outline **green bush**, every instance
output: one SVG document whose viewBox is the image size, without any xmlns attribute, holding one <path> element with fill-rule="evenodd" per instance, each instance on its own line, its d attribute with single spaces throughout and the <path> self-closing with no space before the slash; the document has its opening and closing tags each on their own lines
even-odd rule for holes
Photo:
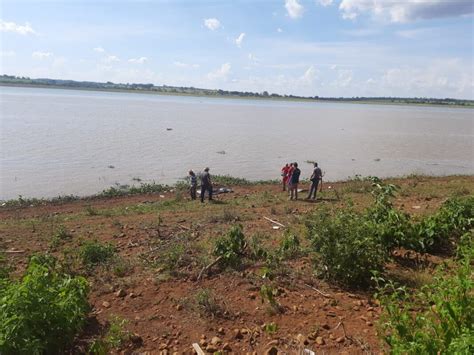
<svg viewBox="0 0 474 355">
<path fill-rule="evenodd" d="M 460 261 L 454 274 L 447 270 L 439 268 L 433 283 L 424 287 L 412 296 L 405 288 L 396 288 L 391 282 L 379 289 L 378 297 L 384 309 L 380 322 L 383 338 L 390 347 L 391 354 L 474 354 L 474 299 L 473 295 L 474 283 L 474 273 L 472 267 L 472 238 L 470 245 L 464 245 L 463 248 L 467 248 L 471 251 L 462 253 L 463 257 Z"/>
<path fill-rule="evenodd" d="M 70 344 L 74 337 L 84 324 L 89 307 L 87 300 L 88 286 L 87 281 L 81 277 L 74 277 L 61 273 L 56 266 L 55 258 L 47 257 L 32 257 L 25 274 L 20 281 L 6 280 L 0 288 L 0 354 L 27 354 L 60 353 Z"/>
<path fill-rule="evenodd" d="M 453 198 L 446 201 L 436 213 L 427 217 L 423 218 L 420 222 L 413 225 L 413 230 L 411 239 L 407 243 L 406 247 L 419 251 L 437 252 L 447 248 L 451 238 L 457 238 L 474 226 L 474 196 L 466 198 Z"/>
<path fill-rule="evenodd" d="M 115 254 L 115 249 L 112 245 L 108 244 L 103 244 L 97 241 L 88 241 L 80 247 L 79 254 L 83 265 L 89 268 L 93 267 L 97 265 L 105 263 L 111 259 Z"/>
<path fill-rule="evenodd" d="M 301 251 L 300 243 L 299 238 L 295 235 L 286 232 L 283 238 L 280 242 L 280 244 L 278 252 L 282 257 L 289 259 L 294 258 L 300 255 Z"/>
<path fill-rule="evenodd" d="M 235 268 L 241 265 L 242 256 L 246 247 L 245 237 L 244 236 L 241 225 L 236 225 L 231 228 L 227 235 L 220 238 L 216 240 L 215 245 L 213 250 L 213 254 L 217 257 L 221 257 L 220 261 L 220 265 L 224 267 L 231 267 Z"/>
<path fill-rule="evenodd" d="M 333 217 L 326 210 L 314 215 L 309 223 L 310 233 L 310 239 L 316 252 L 317 269 L 320 275 L 343 285 L 353 287 L 365 287 L 371 282 L 372 271 L 382 271 L 387 257 L 387 253 L 381 242 L 377 237 L 377 225 L 365 215 L 357 213 L 351 210 L 338 211 Z"/>
</svg>

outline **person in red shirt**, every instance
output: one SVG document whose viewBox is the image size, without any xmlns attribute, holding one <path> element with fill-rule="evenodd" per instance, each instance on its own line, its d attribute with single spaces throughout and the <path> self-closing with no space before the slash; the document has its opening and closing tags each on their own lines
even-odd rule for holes
<svg viewBox="0 0 474 355">
<path fill-rule="evenodd" d="M 290 188 L 291 180 L 292 175 L 295 168 L 294 169 L 294 164 L 292 163 L 290 163 L 288 170 L 287 176 L 286 179 L 286 186 L 287 184 L 289 189 Z"/>
<path fill-rule="evenodd" d="M 284 191 L 286 191 L 286 187 L 288 180 L 288 174 L 290 167 L 288 163 L 281 169 L 282 182 L 283 190 Z"/>
</svg>

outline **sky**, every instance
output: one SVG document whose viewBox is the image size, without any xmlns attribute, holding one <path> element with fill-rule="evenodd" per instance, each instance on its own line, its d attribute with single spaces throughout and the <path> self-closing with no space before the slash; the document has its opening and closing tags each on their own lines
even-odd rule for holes
<svg viewBox="0 0 474 355">
<path fill-rule="evenodd" d="M 0 11 L 0 74 L 47 78 L 183 86 L 231 90 L 328 97 L 382 96 L 474 99 L 474 0 L 241 0 L 176 1 L 128 0 L 49 0 L 1 0 Z"/>
</svg>

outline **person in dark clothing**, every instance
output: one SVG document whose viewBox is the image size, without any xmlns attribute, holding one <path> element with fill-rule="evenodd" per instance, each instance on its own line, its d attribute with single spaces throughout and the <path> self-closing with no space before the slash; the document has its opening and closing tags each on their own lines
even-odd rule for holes
<svg viewBox="0 0 474 355">
<path fill-rule="evenodd" d="M 293 200 L 293 197 L 296 201 L 298 198 L 298 190 L 297 192 L 298 187 L 299 179 L 301 172 L 299 168 L 298 167 L 298 163 L 295 162 L 293 165 L 294 169 L 291 175 L 290 180 L 289 190 L 290 192 L 290 200 Z"/>
<path fill-rule="evenodd" d="M 212 201 L 212 185 L 211 178 L 209 173 L 209 169 L 207 166 L 204 170 L 203 174 L 201 176 L 201 192 L 200 197 L 202 204 L 204 201 L 205 192 L 208 191 L 209 199 L 209 201 Z"/>
<path fill-rule="evenodd" d="M 318 166 L 318 163 L 314 163 L 314 169 L 312 174 L 310 178 L 311 184 L 309 192 L 307 199 L 316 199 L 316 195 L 319 182 L 322 181 L 322 174 L 321 170 Z"/>
<path fill-rule="evenodd" d="M 197 179 L 196 174 L 191 170 L 189 171 L 190 183 L 190 192 L 191 198 L 192 200 L 196 200 L 197 183 Z"/>
</svg>

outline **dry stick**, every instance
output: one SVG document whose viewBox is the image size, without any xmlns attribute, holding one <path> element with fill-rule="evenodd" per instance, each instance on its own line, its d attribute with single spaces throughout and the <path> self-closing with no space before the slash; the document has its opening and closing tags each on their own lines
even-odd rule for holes
<svg viewBox="0 0 474 355">
<path fill-rule="evenodd" d="M 203 351 L 197 343 L 193 343 L 192 345 L 194 349 L 198 355 L 205 355 L 204 351 Z"/>
<path fill-rule="evenodd" d="M 204 267 L 199 274 L 197 278 L 197 282 L 198 281 L 202 278 L 203 273 L 207 271 L 212 267 L 218 263 L 222 258 L 222 256 L 220 256 L 210 264 Z"/>
<path fill-rule="evenodd" d="M 306 284 L 304 285 L 311 289 L 315 291 L 324 297 L 328 298 L 332 298 L 333 297 L 329 295 L 324 293 L 316 288 L 308 284 Z"/>
<path fill-rule="evenodd" d="M 14 254 L 19 253 L 23 253 L 26 251 L 24 250 L 7 250 L 3 252 L 5 253 Z"/>
<path fill-rule="evenodd" d="M 177 225 L 181 228 L 189 231 L 191 229 L 187 227 L 180 224 Z"/>
<path fill-rule="evenodd" d="M 272 223 L 276 224 L 282 227 L 285 227 L 285 225 L 281 224 L 282 223 L 276 221 L 264 216 L 263 218 L 271 222 Z"/>
</svg>

